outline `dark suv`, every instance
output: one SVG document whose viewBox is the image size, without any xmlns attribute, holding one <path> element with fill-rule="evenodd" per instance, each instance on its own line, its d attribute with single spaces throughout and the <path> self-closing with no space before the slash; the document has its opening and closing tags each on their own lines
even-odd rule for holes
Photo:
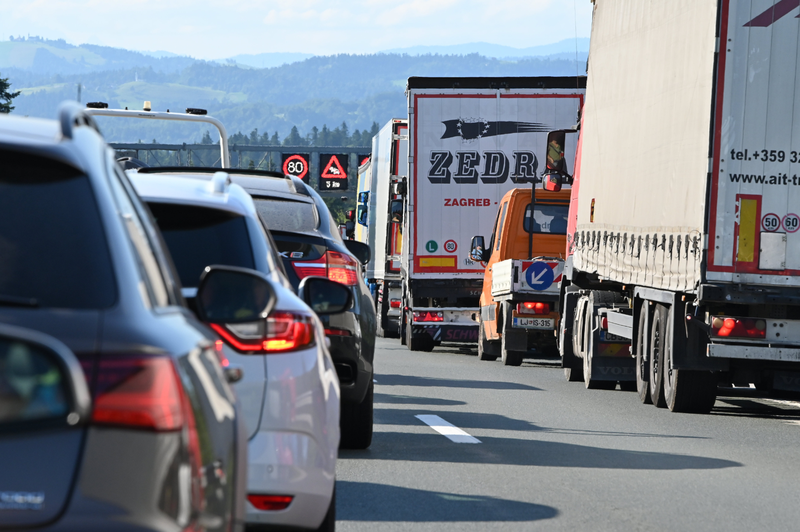
<svg viewBox="0 0 800 532">
<path fill-rule="evenodd" d="M 327 335 L 331 343 L 330 351 L 340 380 L 342 401 L 341 418 L 341 448 L 364 449 L 371 445 L 373 418 L 373 361 L 376 331 L 376 318 L 373 301 L 362 274 L 362 265 L 369 261 L 369 248 L 364 243 L 343 240 L 336 223 L 321 196 L 297 178 L 273 172 L 230 170 L 231 179 L 253 196 L 258 213 L 270 231 L 284 262 L 289 281 L 296 289 L 303 278 L 310 276 L 322 276 L 349 286 L 354 294 L 354 307 L 348 312 L 323 318 Z"/>
<path fill-rule="evenodd" d="M 185 306 L 176 274 L 146 207 L 140 201 L 90 117 L 74 103 L 60 107 L 59 121 L 0 116 L 0 322 L 40 333 L 41 338 L 52 337 L 70 351 L 83 371 L 58 373 L 59 364 L 6 334 L 0 356 L 0 528 L 23 529 L 46 526 L 53 530 L 108 531 L 241 530 L 243 523 L 247 442 L 239 407 L 227 381 L 236 378 L 223 368 L 214 333 Z M 208 269 L 198 291 L 200 315 L 231 319 L 233 310 L 218 313 L 205 303 L 221 294 L 232 301 L 238 293 L 210 282 L 221 269 Z M 275 295 L 268 280 L 242 272 L 260 281 L 262 310 Z M 253 283 L 238 294 L 251 294 Z M 237 307 L 236 312 L 250 312 L 253 308 Z"/>
</svg>

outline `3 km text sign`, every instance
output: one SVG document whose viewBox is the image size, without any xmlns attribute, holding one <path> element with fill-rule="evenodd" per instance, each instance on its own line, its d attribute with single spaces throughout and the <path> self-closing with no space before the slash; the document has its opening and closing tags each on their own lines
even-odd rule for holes
<svg viewBox="0 0 800 532">
<path fill-rule="evenodd" d="M 348 186 L 347 180 L 348 166 L 348 154 L 320 154 L 320 165 L 319 190 L 347 190 Z"/>
</svg>

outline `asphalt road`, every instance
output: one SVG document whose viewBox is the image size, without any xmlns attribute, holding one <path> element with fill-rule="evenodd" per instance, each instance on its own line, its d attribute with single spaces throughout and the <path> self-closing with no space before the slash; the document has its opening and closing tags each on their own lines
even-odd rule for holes
<svg viewBox="0 0 800 532">
<path fill-rule="evenodd" d="M 527 360 L 517 368 L 477 360 L 476 352 L 446 345 L 428 353 L 410 352 L 396 340 L 379 339 L 375 362 L 375 432 L 372 446 L 367 451 L 340 451 L 337 473 L 337 530 L 342 531 L 411 530 L 538 530 L 601 531 L 800 530 L 800 403 L 766 398 L 749 389 L 724 389 L 710 415 L 677 414 L 640 404 L 634 392 L 586 390 L 581 383 L 567 383 L 556 359 Z M 415 416 L 437 416 L 454 427 L 439 428 L 459 440 L 480 443 L 456 443 L 424 422 L 442 425 L 435 418 Z"/>
</svg>

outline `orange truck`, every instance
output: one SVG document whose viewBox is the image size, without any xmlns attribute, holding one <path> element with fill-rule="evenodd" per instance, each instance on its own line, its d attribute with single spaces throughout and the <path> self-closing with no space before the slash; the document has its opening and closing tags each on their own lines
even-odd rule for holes
<svg viewBox="0 0 800 532">
<path fill-rule="evenodd" d="M 539 353 L 557 353 L 555 332 L 559 319 L 559 285 L 564 265 L 563 256 L 566 246 L 566 235 L 570 196 L 570 189 L 555 191 L 536 189 L 535 196 L 530 188 L 515 188 L 506 193 L 500 202 L 493 232 L 487 247 L 483 236 L 473 236 L 470 250 L 472 259 L 486 264 L 480 301 L 478 351 L 480 360 L 496 360 L 499 356 L 505 365 L 519 366 L 529 350 L 534 349 Z"/>
</svg>

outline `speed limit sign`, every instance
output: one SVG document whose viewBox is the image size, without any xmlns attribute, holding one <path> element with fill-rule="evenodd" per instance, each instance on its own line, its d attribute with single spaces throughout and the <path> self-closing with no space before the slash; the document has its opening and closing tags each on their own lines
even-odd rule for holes
<svg viewBox="0 0 800 532">
<path fill-rule="evenodd" d="M 307 183 L 308 183 L 308 175 L 310 154 L 288 154 L 284 153 L 282 156 L 282 169 L 284 174 L 295 176 Z"/>
</svg>

